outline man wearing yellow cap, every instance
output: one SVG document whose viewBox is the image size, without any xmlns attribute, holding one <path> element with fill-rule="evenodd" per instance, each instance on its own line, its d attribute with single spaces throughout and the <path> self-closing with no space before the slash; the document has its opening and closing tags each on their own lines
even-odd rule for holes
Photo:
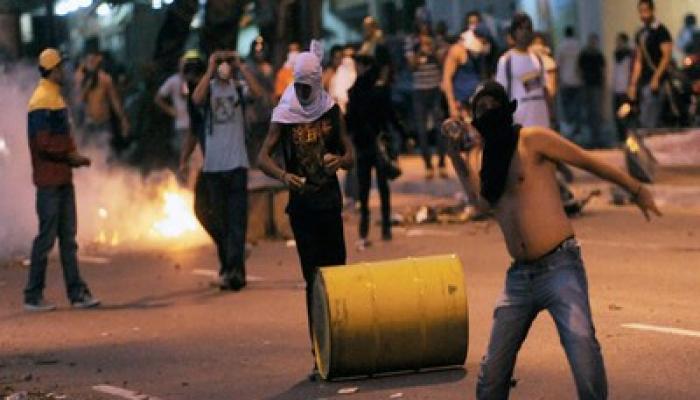
<svg viewBox="0 0 700 400">
<path fill-rule="evenodd" d="M 39 55 L 39 68 L 41 79 L 29 102 L 28 109 L 28 140 L 31 154 L 33 170 L 33 181 L 37 189 L 36 209 L 39 219 L 39 232 L 33 243 L 28 283 L 24 293 L 24 308 L 29 311 L 53 311 L 57 306 L 47 303 L 43 298 L 48 255 L 58 236 L 60 255 L 68 296 L 74 308 L 92 308 L 101 303 L 93 297 L 78 272 L 76 232 L 77 226 L 75 195 L 72 180 L 72 169 L 90 165 L 90 159 L 78 153 L 71 133 L 66 105 L 60 91 L 63 79 L 62 58 L 57 50 L 48 47 Z"/>
</svg>

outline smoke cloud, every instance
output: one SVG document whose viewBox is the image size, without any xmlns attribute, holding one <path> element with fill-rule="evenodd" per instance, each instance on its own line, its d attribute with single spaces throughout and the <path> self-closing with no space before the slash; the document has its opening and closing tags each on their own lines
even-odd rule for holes
<svg viewBox="0 0 700 400">
<path fill-rule="evenodd" d="M 78 150 L 92 158 L 92 167 L 73 170 L 78 216 L 78 239 L 82 252 L 110 248 L 164 248 L 197 246 L 206 243 L 208 238 L 192 214 L 193 195 L 190 190 L 179 187 L 172 172 L 163 171 L 145 176 L 131 168 L 107 162 L 107 149 L 87 148 Z M 0 86 L 3 90 L 0 99 L 0 205 L 0 262 L 8 259 L 28 256 L 33 238 L 38 233 L 38 220 L 35 210 L 35 188 L 32 182 L 32 171 L 27 134 L 27 103 L 39 78 L 35 69 L 25 65 L 18 65 L 0 72 Z"/>
</svg>

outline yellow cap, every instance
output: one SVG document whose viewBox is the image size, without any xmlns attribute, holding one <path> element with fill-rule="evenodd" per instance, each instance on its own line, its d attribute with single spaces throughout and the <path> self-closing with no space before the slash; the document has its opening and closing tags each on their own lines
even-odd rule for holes
<svg viewBox="0 0 700 400">
<path fill-rule="evenodd" d="M 50 70 L 54 68 L 63 61 L 61 56 L 57 49 L 51 48 L 47 48 L 41 52 L 39 56 L 39 66 L 47 70 Z"/>
<path fill-rule="evenodd" d="M 182 59 L 187 61 L 194 60 L 200 60 L 202 59 L 201 55 L 199 51 L 195 49 L 191 49 L 187 51 L 183 55 Z"/>
</svg>

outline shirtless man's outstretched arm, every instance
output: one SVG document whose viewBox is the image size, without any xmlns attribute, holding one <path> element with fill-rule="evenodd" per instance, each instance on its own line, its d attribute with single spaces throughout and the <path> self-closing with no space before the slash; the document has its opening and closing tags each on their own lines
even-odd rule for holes
<svg viewBox="0 0 700 400">
<path fill-rule="evenodd" d="M 603 179 L 616 184 L 628 191 L 632 196 L 632 200 L 636 203 L 646 218 L 650 221 L 650 212 L 658 216 L 662 215 L 654 201 L 651 191 L 643 184 L 617 168 L 597 158 L 590 152 L 563 138 L 557 133 L 549 129 L 538 127 L 528 128 L 529 133 L 523 136 L 526 146 L 530 149 L 553 161 L 559 161 L 585 170 Z"/>
</svg>

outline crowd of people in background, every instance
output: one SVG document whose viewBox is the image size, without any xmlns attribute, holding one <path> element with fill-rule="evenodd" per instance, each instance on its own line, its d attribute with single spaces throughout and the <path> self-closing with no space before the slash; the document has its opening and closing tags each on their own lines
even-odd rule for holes
<svg viewBox="0 0 700 400">
<path fill-rule="evenodd" d="M 435 24 L 426 8 L 417 9 L 412 32 L 402 37 L 386 37 L 375 18 L 367 16 L 362 22 L 362 42 L 333 45 L 325 54 L 321 75 L 321 89 L 337 107 L 340 118 L 347 123 L 347 133 L 356 155 L 346 175 L 343 190 L 345 204 L 360 211 L 358 250 L 369 246 L 370 216 L 369 197 L 373 173 L 379 190 L 382 240 L 392 240 L 390 181 L 402 174 L 396 159 L 400 153 L 417 152 L 423 160 L 426 180 L 447 179 L 450 175 L 446 166 L 446 138 L 439 133 L 442 121 L 450 117 L 471 121 L 470 101 L 479 85 L 494 78 L 519 105 L 513 118 L 518 125 L 550 127 L 582 145 L 593 148 L 612 147 L 624 142 L 627 128 L 616 115 L 621 104 L 637 101 L 641 127 L 658 128 L 665 105 L 672 99 L 668 79 L 674 49 L 672 38 L 665 26 L 654 18 L 654 1 L 639 0 L 638 9 L 643 26 L 634 36 L 620 31 L 613 54 L 602 54 L 598 34 L 590 33 L 583 47 L 573 26 L 565 27 L 555 47 L 550 33 L 535 31 L 531 18 L 518 12 L 504 31 L 491 17 L 472 10 L 465 17 L 462 31 L 451 37 L 443 20 Z M 255 168 L 259 152 L 270 129 L 274 108 L 283 102 L 295 80 L 295 69 L 304 46 L 290 42 L 286 59 L 277 69 L 272 63 L 268 45 L 260 35 L 252 41 L 245 61 L 234 48 L 220 49 L 207 57 L 195 49 L 184 52 L 176 72 L 162 81 L 150 101 L 153 107 L 173 119 L 167 146 L 171 159 L 166 165 L 197 189 L 196 214 L 216 243 L 221 261 L 221 287 L 238 290 L 245 286 L 245 217 L 248 168 Z M 67 96 L 79 135 L 79 143 L 110 149 L 113 159 L 130 139 L 133 121 L 128 111 L 130 82 L 123 69 L 116 68 L 97 46 L 88 43 L 82 59 L 65 73 L 73 76 Z M 698 31 L 695 16 L 690 14 L 678 35 L 676 52 L 687 53 Z M 606 112 L 603 105 L 608 96 L 612 97 L 612 113 Z M 189 161 L 199 156 L 200 172 Z M 279 162 L 292 156 L 279 153 L 274 160 Z M 607 78 L 608 64 L 612 64 L 612 77 Z"/>
</svg>

